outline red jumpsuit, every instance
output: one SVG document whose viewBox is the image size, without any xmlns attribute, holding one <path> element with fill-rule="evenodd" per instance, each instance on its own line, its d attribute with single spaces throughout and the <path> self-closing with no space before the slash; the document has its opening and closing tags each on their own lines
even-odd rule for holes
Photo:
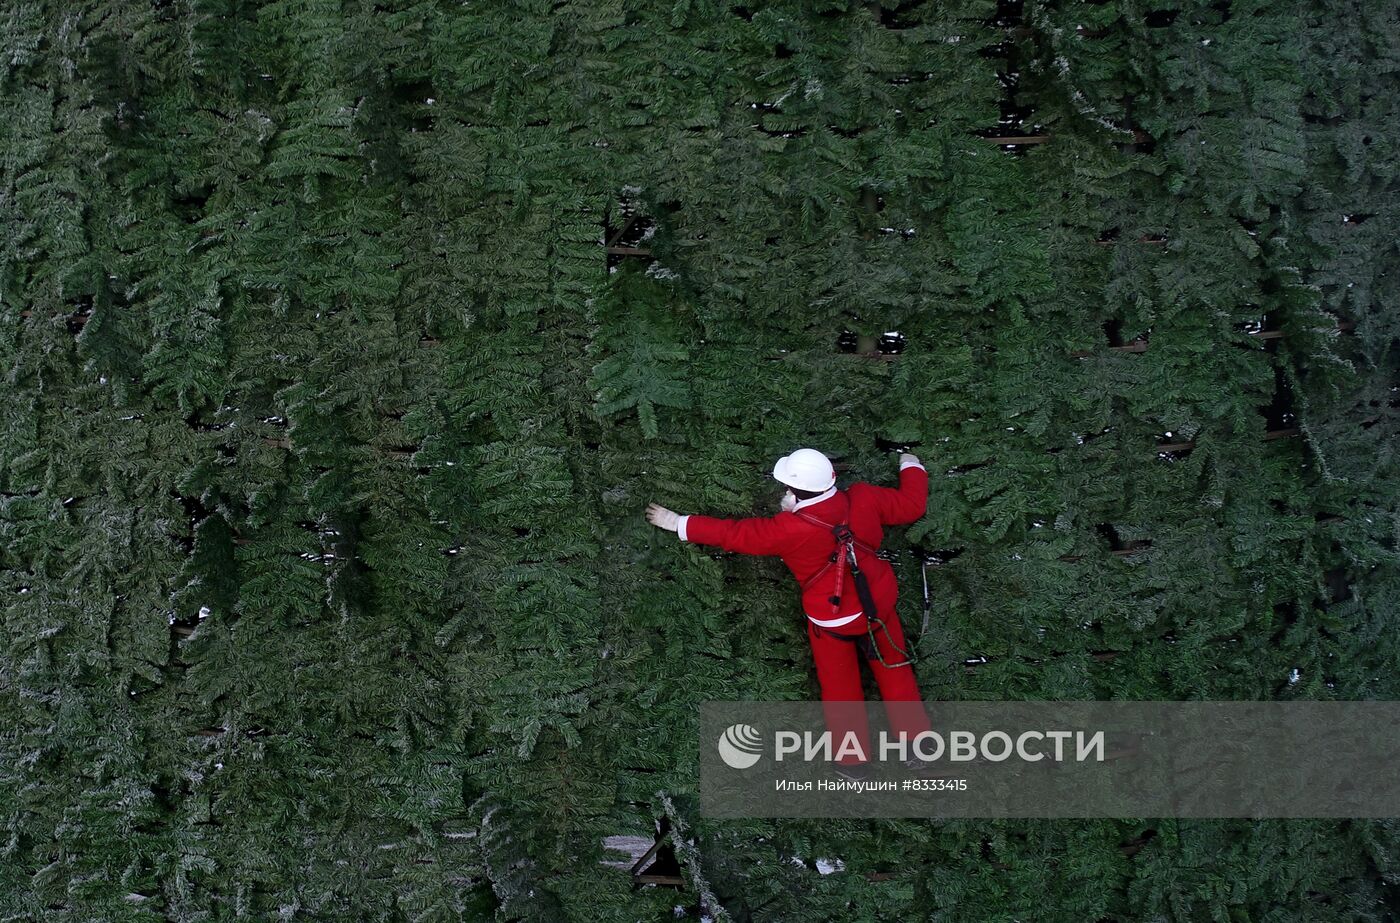
<svg viewBox="0 0 1400 923">
<path fill-rule="evenodd" d="M 794 512 L 783 511 L 771 517 L 728 519 L 699 515 L 681 516 L 678 533 L 683 541 L 717 546 L 742 554 L 779 556 L 801 585 L 828 564 L 834 543 L 830 530 L 801 519 L 797 511 L 834 525 L 846 520 L 856 537 L 875 549 L 881 544 L 884 526 L 909 524 L 921 518 L 926 510 L 928 477 L 921 465 L 907 461 L 900 469 L 898 489 L 855 483 L 842 493 L 833 488 L 816 497 L 798 503 Z M 872 756 L 865 714 L 857 645 L 851 641 L 867 633 L 868 624 L 847 569 L 841 595 L 843 604 L 835 615 L 819 587 L 802 595 L 809 637 L 828 726 L 836 749 L 847 731 L 855 731 L 865 755 Z M 921 698 L 913 670 L 910 665 L 887 667 L 878 659 L 866 658 L 885 703 L 891 729 L 902 735 L 928 731 L 930 726 L 922 705 L 895 705 L 890 703 L 919 703 Z M 874 638 L 884 660 L 893 664 L 908 659 L 890 645 L 891 638 L 900 649 L 908 650 L 896 611 L 897 583 L 890 563 L 858 552 L 860 566 L 868 581 L 874 603 L 890 637 L 877 628 Z M 839 623 L 821 627 L 818 622 Z"/>
</svg>

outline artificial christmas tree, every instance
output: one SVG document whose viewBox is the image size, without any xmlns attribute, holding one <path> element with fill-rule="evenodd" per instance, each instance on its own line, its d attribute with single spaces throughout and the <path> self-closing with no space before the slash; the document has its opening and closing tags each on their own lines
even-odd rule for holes
<svg viewBox="0 0 1400 923">
<path fill-rule="evenodd" d="M 763 460 L 819 443 L 846 477 L 888 484 L 889 451 L 913 450 L 930 470 L 928 513 L 891 542 L 906 613 L 921 602 L 920 565 L 929 558 L 930 626 L 917 639 L 919 685 L 929 698 L 1384 699 L 1397 697 L 1397 183 L 1400 35 L 1391 6 L 1369 0 L 1040 2 L 512 3 L 33 0 L 0 10 L 0 368 L 0 579 L 5 647 L 0 666 L 0 917 L 17 920 L 414 920 L 787 919 L 1386 921 L 1392 912 L 1400 846 L 1394 821 L 710 821 L 696 810 L 697 704 L 707 700 L 816 698 L 801 620 L 780 564 L 666 542 L 641 517 L 646 501 L 741 518 L 777 504 Z M 684 890 L 637 881 L 603 847 L 608 836 L 654 836 L 663 821 Z"/>
</svg>

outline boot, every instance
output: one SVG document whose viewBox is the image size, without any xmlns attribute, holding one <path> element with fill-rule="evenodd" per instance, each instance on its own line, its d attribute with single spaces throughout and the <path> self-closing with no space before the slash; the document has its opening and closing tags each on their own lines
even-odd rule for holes
<svg viewBox="0 0 1400 923">
<path fill-rule="evenodd" d="M 872 773 L 868 761 L 860 763 L 835 763 L 835 772 L 844 779 L 851 781 L 867 781 Z"/>
</svg>

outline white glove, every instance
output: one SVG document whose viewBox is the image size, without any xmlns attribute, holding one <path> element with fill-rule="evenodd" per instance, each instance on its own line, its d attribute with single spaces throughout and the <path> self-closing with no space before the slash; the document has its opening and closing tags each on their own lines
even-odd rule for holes
<svg viewBox="0 0 1400 923">
<path fill-rule="evenodd" d="M 678 514 L 655 503 L 650 503 L 646 510 L 647 521 L 653 525 L 668 531 L 677 532 L 680 518 Z"/>
<path fill-rule="evenodd" d="M 899 460 L 901 468 L 907 463 L 918 465 L 922 465 L 917 456 L 909 453 L 902 453 Z"/>
<path fill-rule="evenodd" d="M 784 511 L 793 511 L 797 501 L 795 496 L 789 489 L 783 496 L 780 502 L 780 508 Z"/>
</svg>

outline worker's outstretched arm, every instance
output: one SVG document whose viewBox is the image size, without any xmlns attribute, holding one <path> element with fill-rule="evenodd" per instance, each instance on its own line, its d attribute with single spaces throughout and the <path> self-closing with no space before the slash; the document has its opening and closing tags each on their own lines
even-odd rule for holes
<svg viewBox="0 0 1400 923">
<path fill-rule="evenodd" d="M 920 460 L 912 454 L 905 453 L 900 456 L 899 488 L 871 487 L 872 493 L 877 503 L 883 525 L 903 525 L 915 522 L 925 514 L 928 494 L 928 476 Z"/>
<path fill-rule="evenodd" d="M 699 515 L 680 515 L 652 503 L 647 510 L 647 520 L 660 528 L 676 531 L 682 541 L 719 546 L 729 551 L 754 555 L 774 555 L 781 553 L 787 533 L 782 520 L 789 517 L 761 517 L 730 519 Z"/>
</svg>

